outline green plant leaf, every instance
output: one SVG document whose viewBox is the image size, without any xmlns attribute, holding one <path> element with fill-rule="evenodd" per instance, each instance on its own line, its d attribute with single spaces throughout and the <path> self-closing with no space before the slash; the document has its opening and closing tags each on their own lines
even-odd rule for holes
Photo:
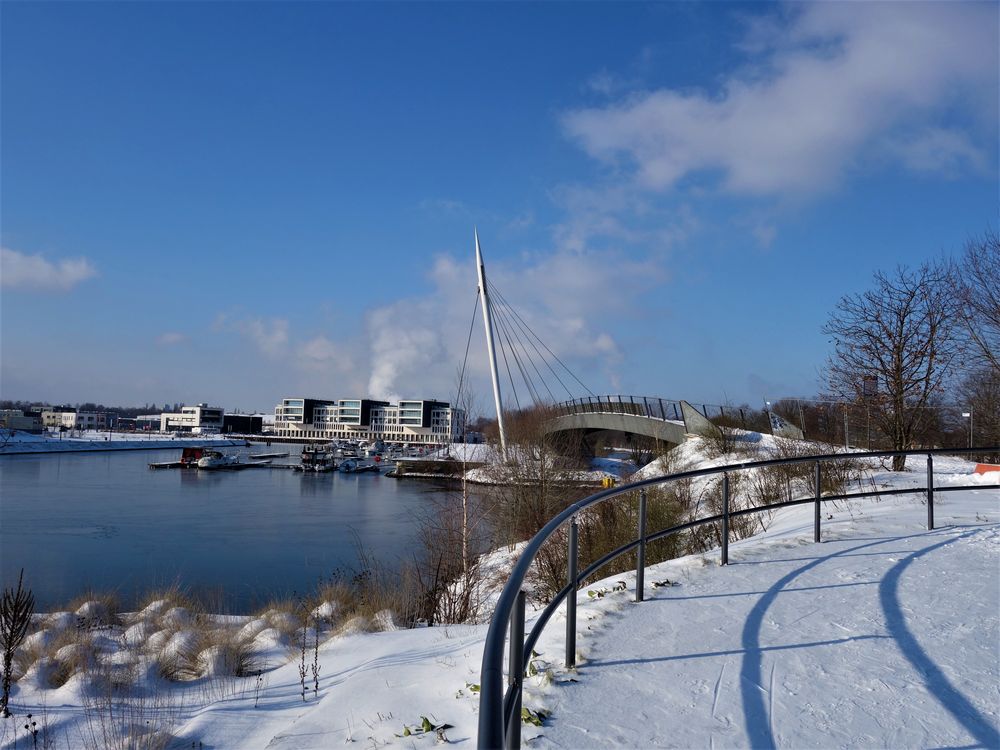
<svg viewBox="0 0 1000 750">
<path fill-rule="evenodd" d="M 543 710 L 533 711 L 526 707 L 522 707 L 521 716 L 523 722 L 540 727 L 543 725 L 544 719 L 548 716 L 548 712 Z"/>
</svg>

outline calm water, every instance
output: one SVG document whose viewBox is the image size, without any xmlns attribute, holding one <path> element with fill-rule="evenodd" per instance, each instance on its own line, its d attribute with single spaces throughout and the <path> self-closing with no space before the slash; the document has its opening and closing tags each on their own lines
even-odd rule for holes
<svg viewBox="0 0 1000 750">
<path fill-rule="evenodd" d="M 172 469 L 149 471 L 148 462 L 178 460 L 180 451 L 176 450 L 0 457 L 0 577 L 4 586 L 14 586 L 21 566 L 37 598 L 36 610 L 47 611 L 88 589 L 117 591 L 126 606 L 139 593 L 176 582 L 194 592 L 222 592 L 222 605 L 234 611 L 245 611 L 266 602 L 272 596 L 312 591 L 318 580 L 356 563 L 356 537 L 381 560 L 392 564 L 405 556 L 416 535 L 414 519 L 443 487 L 419 480 L 398 480 L 374 474 L 304 475 L 287 470 L 255 469 L 233 472 L 212 472 Z M 254 447 L 253 452 L 292 450 L 295 462 L 299 446 Z"/>
</svg>

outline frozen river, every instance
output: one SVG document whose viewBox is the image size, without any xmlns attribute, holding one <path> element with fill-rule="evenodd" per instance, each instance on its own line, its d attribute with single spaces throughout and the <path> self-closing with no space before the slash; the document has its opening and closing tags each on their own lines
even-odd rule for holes
<svg viewBox="0 0 1000 750">
<path fill-rule="evenodd" d="M 137 594 L 176 583 L 195 594 L 204 594 L 231 611 L 248 611 L 273 597 L 313 591 L 316 583 L 338 569 L 349 570 L 356 562 L 356 539 L 388 565 L 407 557 L 416 534 L 415 517 L 441 495 L 443 486 L 419 480 L 398 480 L 375 474 L 303 474 L 283 469 L 253 469 L 231 472 L 147 468 L 150 462 L 177 460 L 180 450 L 0 457 L 0 577 L 4 586 L 14 585 L 21 567 L 37 598 L 36 610 L 46 611 L 88 590 L 117 591 L 126 607 Z M 275 462 L 297 461 L 298 445 L 254 446 L 252 452 L 292 451 L 292 457 Z"/>
</svg>

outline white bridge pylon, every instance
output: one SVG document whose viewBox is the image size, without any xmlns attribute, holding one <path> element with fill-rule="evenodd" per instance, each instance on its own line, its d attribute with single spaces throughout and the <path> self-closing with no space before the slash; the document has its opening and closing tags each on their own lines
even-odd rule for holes
<svg viewBox="0 0 1000 750">
<path fill-rule="evenodd" d="M 477 229 L 474 229 L 476 260 L 480 294 L 482 305 L 485 332 L 494 396 L 495 407 L 501 445 L 501 452 L 506 457 L 507 451 L 506 434 L 494 341 L 492 321 L 492 312 L 486 282 L 485 271 Z"/>
</svg>

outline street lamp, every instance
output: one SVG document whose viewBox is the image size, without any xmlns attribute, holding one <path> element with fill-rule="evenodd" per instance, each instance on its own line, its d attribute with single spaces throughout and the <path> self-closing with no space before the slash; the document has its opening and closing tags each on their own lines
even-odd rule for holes
<svg viewBox="0 0 1000 750">
<path fill-rule="evenodd" d="M 973 447 L 973 411 L 971 406 L 970 411 L 962 413 L 962 417 L 969 419 L 969 443 L 968 447 L 971 448 Z"/>
</svg>

